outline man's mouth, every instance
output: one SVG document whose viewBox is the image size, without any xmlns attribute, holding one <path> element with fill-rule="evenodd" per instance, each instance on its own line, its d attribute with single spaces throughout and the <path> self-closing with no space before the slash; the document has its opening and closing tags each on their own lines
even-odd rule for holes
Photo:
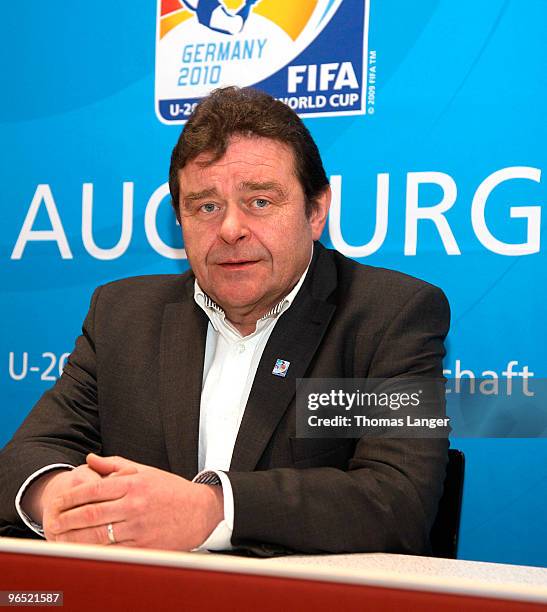
<svg viewBox="0 0 547 612">
<path fill-rule="evenodd" d="M 232 271 L 249 269 L 252 266 L 257 263 L 257 260 L 227 260 L 229 261 L 219 262 L 219 265 L 222 269 Z"/>
</svg>

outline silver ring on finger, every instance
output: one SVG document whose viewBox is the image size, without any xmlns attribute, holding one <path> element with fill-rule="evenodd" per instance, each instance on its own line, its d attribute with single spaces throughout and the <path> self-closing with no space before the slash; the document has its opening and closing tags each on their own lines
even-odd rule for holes
<svg viewBox="0 0 547 612">
<path fill-rule="evenodd" d="M 112 523 L 108 523 L 106 526 L 108 538 L 110 544 L 116 544 L 117 542 L 114 533 L 114 531 Z"/>
</svg>

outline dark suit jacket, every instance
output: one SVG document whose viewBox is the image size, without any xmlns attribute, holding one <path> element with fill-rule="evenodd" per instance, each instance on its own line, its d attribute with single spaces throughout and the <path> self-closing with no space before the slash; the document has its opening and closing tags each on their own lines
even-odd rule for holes
<svg viewBox="0 0 547 612">
<path fill-rule="evenodd" d="M 374 551 L 428 553 L 429 534 L 442 490 L 448 446 L 446 439 L 302 439 L 295 436 L 295 379 L 304 377 L 343 378 L 442 377 L 443 341 L 449 327 L 449 307 L 443 293 L 433 286 L 400 273 L 361 265 L 317 244 L 309 273 L 290 309 L 281 316 L 265 348 L 239 430 L 228 475 L 233 488 L 235 511 L 232 545 L 262 555 L 291 551 L 312 553 Z M 190 271 L 182 275 L 138 277 L 111 283 L 96 290 L 80 336 L 60 378 L 52 389 L 45 393 L 0 456 L 0 535 L 33 537 L 15 512 L 14 498 L 21 484 L 34 470 L 57 461 L 80 465 L 88 452 L 121 456 L 190 478 L 197 473 L 199 413 L 207 318 L 193 300 L 194 277 Z M 286 378 L 271 375 L 277 357 L 291 362 Z"/>
</svg>

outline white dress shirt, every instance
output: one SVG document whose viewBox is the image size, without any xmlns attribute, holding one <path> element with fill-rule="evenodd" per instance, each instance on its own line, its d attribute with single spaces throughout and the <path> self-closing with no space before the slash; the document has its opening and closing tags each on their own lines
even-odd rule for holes
<svg viewBox="0 0 547 612">
<path fill-rule="evenodd" d="M 226 550 L 232 548 L 230 544 L 234 520 L 234 505 L 232 489 L 229 479 L 225 473 L 229 468 L 235 443 L 249 395 L 264 348 L 280 316 L 289 308 L 303 283 L 310 264 L 290 293 L 258 321 L 254 332 L 244 337 L 229 321 L 222 308 L 203 292 L 196 279 L 194 287 L 194 299 L 207 315 L 209 319 L 207 331 L 201 396 L 198 453 L 198 467 L 200 471 L 193 481 L 199 483 L 220 485 L 223 489 L 224 505 L 224 518 L 199 549 L 204 550 Z M 26 489 L 36 478 L 49 471 L 61 468 L 74 469 L 72 465 L 59 463 L 45 466 L 28 477 L 18 491 L 15 502 L 17 511 L 26 525 L 43 537 L 44 533 L 42 526 L 36 523 L 22 510 L 21 500 Z"/>
<path fill-rule="evenodd" d="M 204 293 L 195 280 L 194 299 L 209 317 L 206 342 L 200 410 L 198 465 L 200 472 L 193 481 L 212 483 L 216 481 L 210 477 L 212 471 L 218 478 L 217 484 L 223 486 L 224 506 L 224 518 L 200 548 L 210 550 L 226 550 L 231 548 L 230 542 L 233 529 L 234 506 L 232 488 L 228 477 L 223 472 L 229 470 L 234 446 L 256 372 L 266 344 L 279 318 L 290 306 L 306 277 L 308 267 L 291 292 L 257 322 L 255 331 L 245 337 L 227 320 L 224 310 Z"/>
</svg>

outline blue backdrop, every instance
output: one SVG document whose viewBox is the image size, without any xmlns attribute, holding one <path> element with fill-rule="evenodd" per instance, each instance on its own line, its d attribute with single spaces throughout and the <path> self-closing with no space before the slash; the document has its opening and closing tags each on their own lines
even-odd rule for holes
<svg viewBox="0 0 547 612">
<path fill-rule="evenodd" d="M 394 1 L 312 0 L 301 4 L 309 13 L 290 16 L 290 3 L 262 0 L 247 22 L 257 41 L 268 20 L 289 33 L 293 70 L 282 66 L 273 73 L 255 46 L 251 75 L 237 57 L 222 58 L 222 71 L 231 62 L 237 83 L 258 83 L 298 108 L 317 141 L 333 183 L 335 203 L 322 241 L 361 261 L 408 272 L 443 287 L 451 302 L 453 319 L 445 365 L 448 377 L 467 369 L 477 376 L 501 376 L 508 368 L 546 378 L 544 349 L 546 339 L 545 240 L 540 214 L 545 198 L 544 162 L 547 133 L 544 112 L 547 92 L 545 30 L 547 3 L 542 0 L 451 1 L 447 0 Z M 0 387 L 2 401 L 0 445 L 6 442 L 42 392 L 52 384 L 71 349 L 96 284 L 131 275 L 186 270 L 182 241 L 172 216 L 166 186 L 169 155 L 181 128 L 157 112 L 159 100 L 192 100 L 191 92 L 175 89 L 161 55 L 183 26 L 206 37 L 208 24 L 199 25 L 191 11 L 184 17 L 178 1 L 116 3 L 99 0 L 93 3 L 27 2 L 4 6 L 2 69 L 4 93 L 0 98 L 0 130 L 4 159 L 0 171 L 3 222 L 0 231 L 3 288 Z M 458 438 L 452 442 L 467 454 L 460 558 L 547 565 L 547 434 L 538 430 L 536 439 Z M 335 93 L 356 93 L 342 108 Z M 225 0 L 224 8 L 232 15 L 241 2 Z M 232 34 L 210 31 L 211 40 L 222 41 Z M 317 66 L 315 89 L 310 67 Z M 337 64 L 321 72 L 324 63 Z"/>
</svg>

